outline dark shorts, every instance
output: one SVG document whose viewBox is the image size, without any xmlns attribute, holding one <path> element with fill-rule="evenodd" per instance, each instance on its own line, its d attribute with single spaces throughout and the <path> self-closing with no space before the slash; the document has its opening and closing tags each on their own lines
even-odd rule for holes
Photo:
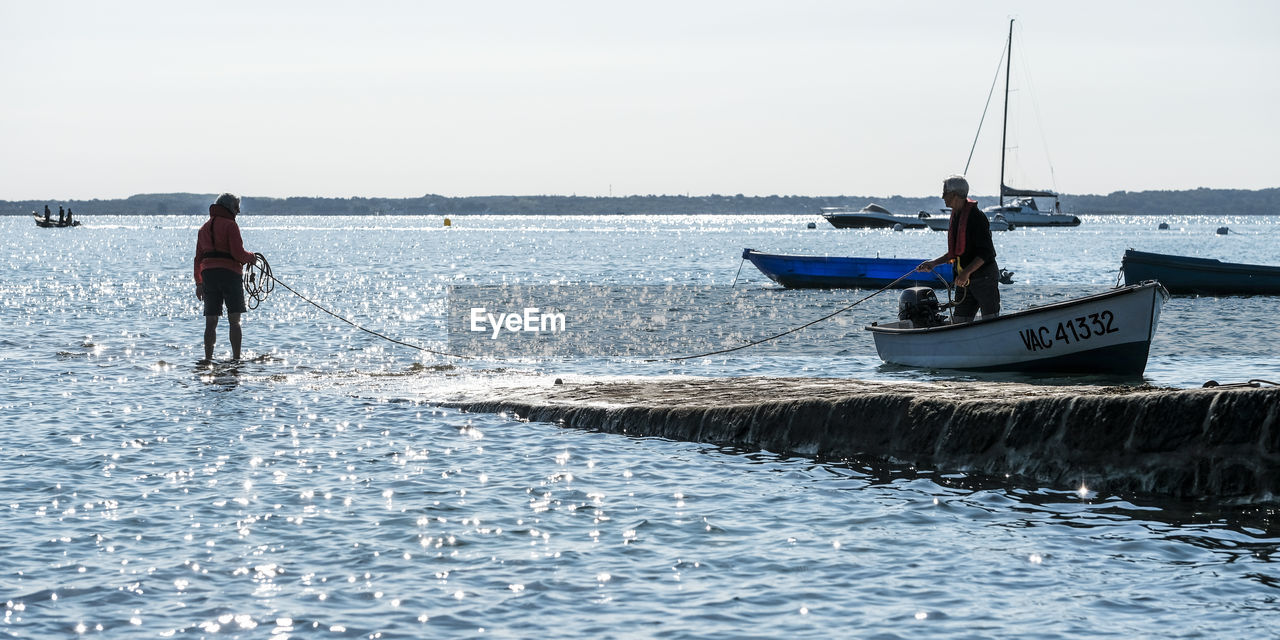
<svg viewBox="0 0 1280 640">
<path fill-rule="evenodd" d="M 983 318 L 996 317 L 1000 313 L 999 270 L 994 262 L 984 265 L 970 277 L 969 287 L 957 287 L 955 294 L 958 302 L 954 312 L 957 322 L 972 320 L 979 310 Z"/>
<path fill-rule="evenodd" d="M 216 268 L 205 270 L 201 272 L 204 288 L 204 301 L 205 305 L 204 316 L 221 316 L 224 303 L 229 314 L 239 314 L 247 311 L 244 293 L 242 274 L 226 269 Z"/>
</svg>

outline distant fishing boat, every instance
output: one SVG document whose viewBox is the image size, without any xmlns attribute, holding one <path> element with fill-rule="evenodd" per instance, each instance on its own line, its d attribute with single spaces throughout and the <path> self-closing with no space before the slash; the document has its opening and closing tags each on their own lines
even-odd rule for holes
<svg viewBox="0 0 1280 640">
<path fill-rule="evenodd" d="M 892 228 L 899 224 L 904 229 L 922 229 L 927 227 L 924 221 L 917 217 L 902 216 L 896 215 L 878 204 L 871 203 L 856 211 L 852 211 L 844 207 L 826 207 L 821 209 L 822 216 L 836 228 Z"/>
<path fill-rule="evenodd" d="M 1172 294 L 1228 295 L 1280 295 L 1280 266 L 1271 266 L 1224 262 L 1214 259 L 1196 258 L 1136 251 L 1129 248 L 1123 255 L 1121 269 L 1126 283 L 1147 280 L 1157 280 Z"/>
<path fill-rule="evenodd" d="M 47 228 L 54 228 L 73 227 L 80 226 L 81 222 L 79 220 L 75 220 L 69 223 L 65 221 L 61 222 L 50 219 L 46 219 L 39 215 L 33 214 L 33 218 L 35 219 L 35 223 L 38 227 Z"/>
<path fill-rule="evenodd" d="M 940 317 L 936 299 L 931 290 L 907 289 L 900 301 L 899 321 L 866 326 L 872 332 L 879 357 L 888 363 L 927 368 L 992 371 L 1086 373 L 1139 376 L 1144 370 L 1161 309 L 1169 294 L 1156 282 L 1143 282 L 1114 289 L 1106 292 L 960 324 L 950 324 Z"/>
<path fill-rule="evenodd" d="M 762 253 L 749 248 L 743 250 L 742 258 L 750 261 L 765 275 L 782 286 L 790 288 L 848 288 L 877 289 L 893 284 L 895 288 L 924 286 L 941 288 L 949 286 L 953 279 L 952 265 L 948 263 L 935 268 L 937 275 L 931 272 L 914 272 L 915 267 L 926 259 L 835 257 L 801 255 L 786 255 Z M 905 274 L 909 275 L 896 283 Z"/>
</svg>

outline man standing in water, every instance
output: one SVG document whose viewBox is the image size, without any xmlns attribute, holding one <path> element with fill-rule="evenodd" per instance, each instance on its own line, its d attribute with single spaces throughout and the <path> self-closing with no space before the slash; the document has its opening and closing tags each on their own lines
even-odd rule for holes
<svg viewBox="0 0 1280 640">
<path fill-rule="evenodd" d="M 957 303 L 954 316 L 955 323 L 970 322 L 980 309 L 983 319 L 999 316 L 1000 296 L 998 288 L 999 269 L 995 261 L 996 254 L 992 239 L 989 220 L 973 200 L 968 198 L 969 186 L 964 176 L 954 175 L 943 181 L 943 200 L 952 211 L 947 235 L 948 251 L 936 259 L 923 262 L 917 267 L 917 271 L 926 271 L 955 259 L 955 279 Z"/>
<path fill-rule="evenodd" d="M 230 339 L 233 359 L 237 361 L 241 358 L 241 338 L 240 315 L 247 310 L 243 286 L 242 265 L 255 262 L 255 254 L 244 249 L 240 231 L 235 219 L 240 211 L 240 197 L 224 192 L 209 209 L 209 220 L 199 229 L 194 262 L 194 274 L 196 286 L 196 297 L 204 302 L 205 329 L 204 336 L 204 349 L 205 361 L 212 361 L 218 321 L 224 302 L 227 309 Z"/>
</svg>

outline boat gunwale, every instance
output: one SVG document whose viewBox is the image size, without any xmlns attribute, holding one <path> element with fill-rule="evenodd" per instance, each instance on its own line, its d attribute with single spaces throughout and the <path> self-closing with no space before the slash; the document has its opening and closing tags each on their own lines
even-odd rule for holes
<svg viewBox="0 0 1280 640">
<path fill-rule="evenodd" d="M 754 262 L 753 256 L 759 256 L 765 259 L 778 258 L 782 259 L 819 262 L 842 262 L 847 261 L 851 262 L 878 261 L 903 261 L 918 264 L 924 261 L 911 258 L 879 258 L 848 256 L 825 256 L 798 254 L 779 254 L 762 252 L 752 249 L 744 249 L 743 258 Z"/>
</svg>

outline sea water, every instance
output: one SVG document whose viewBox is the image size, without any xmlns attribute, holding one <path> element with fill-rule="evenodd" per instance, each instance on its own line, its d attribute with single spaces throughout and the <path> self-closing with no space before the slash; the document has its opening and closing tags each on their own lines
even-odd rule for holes
<svg viewBox="0 0 1280 640">
<path fill-rule="evenodd" d="M 659 376 L 829 376 L 892 380 L 988 379 L 962 373 L 885 366 L 862 325 L 896 316 L 896 292 L 875 296 L 831 320 L 760 346 L 680 363 L 678 334 L 701 335 L 697 323 L 649 333 L 651 352 L 457 360 L 398 345 L 351 326 L 279 287 L 244 321 L 244 363 L 230 366 L 223 323 L 214 366 L 200 364 L 202 323 L 191 276 L 195 233 L 204 216 L 87 216 L 79 229 L 36 229 L 26 217 L 0 217 L 0 550 L 0 635 L 11 637 L 404 637 L 859 637 L 1270 637 L 1280 625 L 1280 532 L 1274 506 L 1168 501 L 861 460 L 825 461 L 652 438 L 631 438 L 441 408 L 437 400 L 501 386 Z M 277 278 L 346 320 L 404 342 L 448 352 L 447 303 L 460 287 L 503 285 L 583 287 L 721 287 L 760 303 L 742 322 L 740 340 L 772 335 L 854 303 L 871 291 L 781 291 L 740 257 L 743 247 L 778 253 L 934 258 L 945 250 L 941 232 L 832 229 L 815 216 L 462 216 L 364 217 L 253 216 L 240 217 L 246 248 L 268 255 Z M 1006 311 L 1113 287 L 1124 248 L 1280 265 L 1278 217 L 1086 217 L 1078 229 L 1021 229 L 995 235 L 999 264 L 1015 273 L 1002 292 Z M 1144 379 L 1118 382 L 1176 387 L 1280 377 L 1274 297 L 1174 297 L 1165 305 Z M 1116 382 L 1089 378 L 1023 379 L 1056 384 Z"/>
</svg>

